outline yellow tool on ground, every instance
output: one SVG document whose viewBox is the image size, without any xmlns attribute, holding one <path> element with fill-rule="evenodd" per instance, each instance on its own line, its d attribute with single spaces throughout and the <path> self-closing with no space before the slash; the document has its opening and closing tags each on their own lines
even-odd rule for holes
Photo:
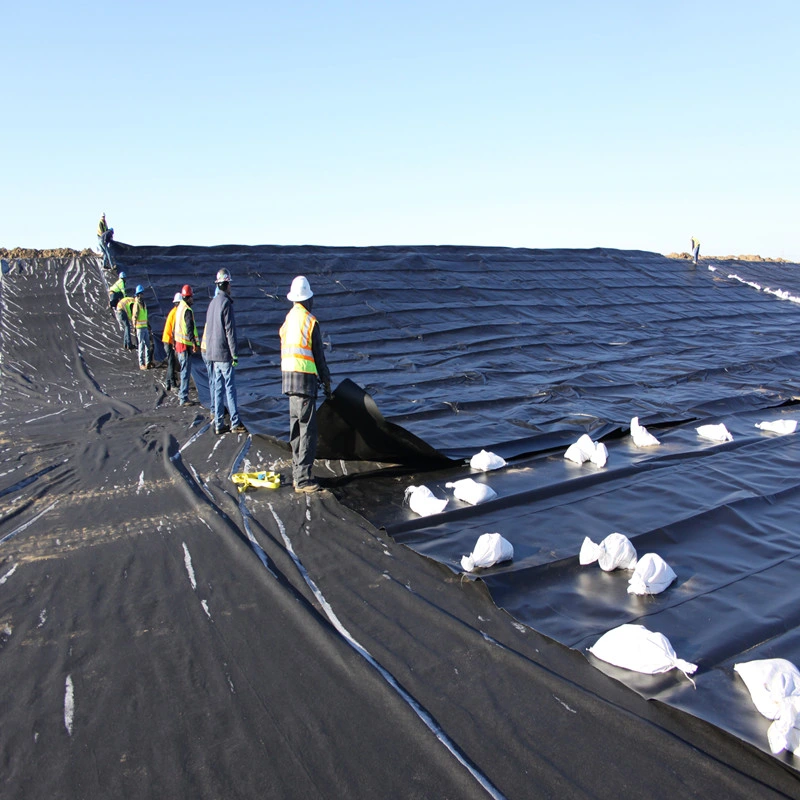
<svg viewBox="0 0 800 800">
<path fill-rule="evenodd" d="M 265 488 L 276 489 L 280 487 L 281 483 L 280 474 L 272 471 L 264 471 L 260 472 L 240 473 L 232 474 L 231 479 L 237 486 L 240 493 L 245 491 L 249 488 Z"/>
</svg>

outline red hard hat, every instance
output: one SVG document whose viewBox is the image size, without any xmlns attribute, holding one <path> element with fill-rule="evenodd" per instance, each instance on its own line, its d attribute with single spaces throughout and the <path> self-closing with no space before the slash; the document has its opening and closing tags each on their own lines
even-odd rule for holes
<svg viewBox="0 0 800 800">
<path fill-rule="evenodd" d="M 188 298 L 194 296 L 190 285 L 187 284 L 182 287 L 181 292 L 181 296 L 184 298 Z"/>
</svg>

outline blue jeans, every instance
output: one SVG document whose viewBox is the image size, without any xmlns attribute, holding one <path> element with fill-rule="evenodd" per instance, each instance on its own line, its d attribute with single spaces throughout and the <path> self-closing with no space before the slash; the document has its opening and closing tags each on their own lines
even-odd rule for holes
<svg viewBox="0 0 800 800">
<path fill-rule="evenodd" d="M 130 324 L 127 313 L 121 309 L 116 309 L 116 315 L 117 321 L 123 336 L 123 347 L 127 349 L 131 346 L 131 337 Z"/>
<path fill-rule="evenodd" d="M 212 361 L 214 374 L 213 383 L 214 392 L 213 409 L 217 430 L 223 425 L 224 412 L 226 405 L 229 412 L 231 428 L 241 424 L 238 411 L 235 381 L 235 369 L 231 362 Z"/>
<path fill-rule="evenodd" d="M 103 268 L 110 268 L 113 266 L 108 246 L 103 240 L 101 236 L 98 236 L 98 241 L 101 252 L 103 256 Z"/>
<path fill-rule="evenodd" d="M 188 400 L 189 382 L 191 371 L 191 360 L 192 352 L 189 350 L 177 353 L 180 369 L 180 383 L 178 395 L 179 402 L 183 403 Z"/>
<path fill-rule="evenodd" d="M 138 346 L 138 360 L 140 366 L 147 366 L 149 358 L 149 345 L 150 343 L 149 328 L 137 328 Z"/>
<path fill-rule="evenodd" d="M 205 351 L 202 351 L 203 355 L 203 359 L 207 372 L 209 392 L 209 409 L 213 416 L 215 405 L 215 385 L 214 366 L 213 362 L 206 359 L 205 356 Z"/>
</svg>

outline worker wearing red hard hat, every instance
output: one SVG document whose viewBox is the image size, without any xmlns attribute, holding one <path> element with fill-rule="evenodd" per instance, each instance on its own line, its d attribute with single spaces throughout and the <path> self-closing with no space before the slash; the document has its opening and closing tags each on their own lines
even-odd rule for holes
<svg viewBox="0 0 800 800">
<path fill-rule="evenodd" d="M 179 405 L 194 405 L 195 403 L 189 400 L 188 394 L 191 369 L 191 356 L 199 350 L 200 342 L 192 308 L 193 294 L 191 287 L 187 284 L 181 288 L 181 300 L 176 311 L 174 328 L 175 350 L 180 366 Z"/>
</svg>

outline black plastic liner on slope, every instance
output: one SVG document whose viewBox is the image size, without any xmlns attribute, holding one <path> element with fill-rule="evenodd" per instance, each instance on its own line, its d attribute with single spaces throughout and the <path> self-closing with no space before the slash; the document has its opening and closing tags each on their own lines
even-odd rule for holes
<svg viewBox="0 0 800 800">
<path fill-rule="evenodd" d="M 109 332 L 112 328 L 98 323 L 99 316 L 91 316 L 86 310 L 94 307 L 98 294 L 102 302 L 102 290 L 89 269 L 67 269 L 65 272 L 55 267 L 47 277 L 56 287 L 63 287 L 64 293 L 55 292 L 54 303 L 43 304 L 35 283 L 26 284 L 28 291 L 12 297 L 4 295 L 9 300 L 8 307 L 25 310 L 26 330 L 17 330 L 16 320 L 5 318 L 3 332 L 8 342 L 16 348 L 17 359 L 4 359 L 4 380 L 9 377 L 9 383 L 4 382 L 4 400 L 14 407 L 5 411 L 4 422 L 14 416 L 18 429 L 34 431 L 40 440 L 29 452 L 15 453 L 13 449 L 3 451 L 8 468 L 2 471 L 11 475 L 19 462 L 38 464 L 38 458 L 69 456 L 73 460 L 44 475 L 51 492 L 58 488 L 57 481 L 66 487 L 67 496 L 71 498 L 73 489 L 80 489 L 71 500 L 80 515 L 72 517 L 68 502 L 56 507 L 71 535 L 67 545 L 67 550 L 74 540 L 78 544 L 90 534 L 98 533 L 98 539 L 102 539 L 102 532 L 96 531 L 98 517 L 114 523 L 111 527 L 117 533 L 135 537 L 138 531 L 131 525 L 131 517 L 142 514 L 142 524 L 153 526 L 151 484 L 159 491 L 159 507 L 167 517 L 175 508 L 174 498 L 171 497 L 169 484 L 159 484 L 149 472 L 143 485 L 144 496 L 139 498 L 137 477 L 150 466 L 149 455 L 159 428 L 168 426 L 192 426 L 183 431 L 183 437 L 190 437 L 208 417 L 199 411 L 171 409 L 171 419 L 161 413 L 166 410 L 157 407 L 163 399 L 150 385 L 153 375 L 136 372 L 131 365 L 131 386 L 140 386 L 136 400 L 151 412 L 137 417 L 132 407 L 123 408 L 124 403 L 116 395 L 108 397 L 100 389 L 108 391 L 106 370 L 111 371 L 117 367 L 119 358 L 127 358 L 129 354 L 114 353 Z M 775 514 L 775 530 L 768 536 L 763 549 L 753 550 L 760 556 L 762 565 L 769 561 L 770 549 L 779 556 L 775 563 L 774 572 L 790 572 L 792 558 L 786 558 L 786 551 L 791 549 L 791 542 L 787 546 L 785 529 L 787 520 L 781 520 L 781 505 L 786 497 L 792 498 L 791 465 L 796 464 L 796 455 L 792 450 L 794 439 L 755 433 L 751 425 L 758 417 L 747 420 L 744 416 L 759 401 L 758 411 L 769 408 L 765 416 L 779 413 L 770 407 L 783 394 L 766 379 L 770 377 L 770 370 L 753 370 L 743 385 L 747 390 L 727 397 L 716 398 L 713 383 L 728 380 L 723 370 L 709 369 L 706 377 L 696 387 L 699 399 L 695 404 L 684 409 L 687 415 L 698 419 L 718 410 L 722 414 L 736 410 L 741 424 L 736 425 L 737 417 L 724 416 L 736 439 L 731 445 L 718 446 L 698 441 L 690 425 L 683 426 L 664 425 L 661 429 L 653 428 L 664 441 L 664 450 L 658 454 L 636 452 L 626 445 L 624 437 L 608 437 L 611 461 L 605 472 L 592 467 L 574 467 L 565 464 L 561 453 L 543 453 L 531 464 L 515 463 L 509 470 L 480 478 L 497 484 L 504 499 L 514 493 L 503 486 L 504 481 L 527 482 L 531 472 L 537 477 L 541 469 L 543 481 L 538 489 L 540 500 L 550 495 L 566 499 L 566 495 L 578 485 L 585 494 L 576 493 L 577 500 L 585 499 L 586 503 L 564 503 L 565 507 L 582 506 L 576 510 L 573 538 L 567 543 L 568 536 L 558 539 L 559 531 L 564 532 L 558 509 L 552 509 L 554 528 L 539 523 L 547 519 L 547 505 L 531 508 L 530 525 L 518 521 L 516 513 L 509 517 L 514 525 L 515 544 L 527 537 L 526 542 L 538 546 L 539 564 L 545 564 L 548 550 L 560 542 L 566 556 L 574 558 L 574 544 L 601 519 L 618 524 L 620 511 L 630 514 L 626 530 L 633 535 L 636 531 L 634 526 L 647 522 L 652 528 L 655 524 L 649 515 L 660 514 L 657 527 L 665 531 L 680 521 L 680 514 L 695 504 L 706 504 L 711 515 L 720 505 L 724 513 L 730 507 L 729 518 L 739 526 L 742 518 L 764 523 L 764 529 L 769 521 L 769 512 Z M 172 750 L 179 751 L 184 742 L 193 748 L 193 760 L 199 759 L 201 764 L 206 753 L 215 751 L 220 740 L 213 737 L 218 728 L 217 717 L 211 718 L 206 708 L 195 708 L 196 690 L 199 682 L 205 689 L 205 675 L 196 678 L 199 663 L 205 663 L 207 657 L 205 642 L 208 641 L 214 653 L 219 649 L 222 662 L 232 655 L 237 669 L 242 669 L 247 676 L 259 678 L 249 684 L 254 690 L 248 696 L 252 695 L 254 702 L 259 703 L 259 684 L 264 677 L 258 673 L 257 660 L 265 654 L 260 646 L 254 650 L 251 643 L 260 641 L 265 629 L 249 619 L 247 627 L 238 631 L 235 643 L 225 634 L 219 636 L 215 634 L 222 624 L 210 624 L 203 645 L 193 644 L 194 638 L 189 634 L 200 624 L 206 625 L 209 610 L 215 614 L 226 593 L 231 595 L 231 607 L 237 609 L 235 617 L 249 614 L 252 607 L 258 607 L 249 590 L 257 584 L 257 577 L 252 575 L 244 581 L 236 562 L 229 563 L 215 552 L 218 539 L 221 541 L 226 527 L 220 524 L 219 511 L 211 509 L 212 528 L 219 537 L 207 535 L 205 528 L 197 525 L 197 515 L 193 505 L 187 519 L 180 515 L 174 528 L 168 526 L 165 532 L 147 538 L 147 548 L 137 547 L 135 539 L 107 557 L 77 559 L 75 574 L 84 585 L 72 595 L 76 601 L 69 604 L 76 617 L 73 631 L 69 619 L 62 623 L 68 629 L 60 641 L 64 643 L 63 661 L 73 669 L 79 668 L 89 658 L 98 659 L 90 663 L 97 674 L 118 674 L 105 667 L 118 665 L 119 657 L 109 659 L 104 649 L 96 647 L 96 637 L 86 637 L 85 630 L 94 630 L 94 625 L 80 619 L 84 613 L 82 600 L 89 594 L 99 604 L 89 622 L 97 620 L 96 629 L 102 631 L 104 628 L 102 620 L 117 619 L 114 596 L 97 586 L 98 575 L 113 575 L 114 589 L 124 601 L 120 604 L 127 617 L 128 605 L 139 609 L 142 599 L 147 617 L 121 620 L 127 624 L 119 627 L 125 638 L 135 644 L 142 641 L 140 635 L 151 630 L 152 622 L 156 631 L 169 630 L 159 619 L 162 613 L 184 633 L 181 642 L 186 647 L 178 654 L 177 663 L 185 673 L 174 685 L 168 682 L 159 685 L 159 692 L 147 695 L 148 703 L 153 702 L 153 694 L 163 694 L 166 704 L 174 698 L 178 686 L 182 711 L 200 712 L 189 718 L 202 727 L 203 737 L 194 735 L 198 728 L 194 723 L 188 736 L 186 726 L 179 726 L 178 715 L 166 714 L 172 727 L 168 728 L 177 734 Z M 550 752 L 565 776 L 581 769 L 587 760 L 580 749 L 568 751 L 571 757 L 564 758 L 564 743 L 574 744 L 577 738 L 566 734 L 564 720 L 577 720 L 576 725 L 582 729 L 586 720 L 597 720 L 595 707 L 587 711 L 586 699 L 578 692 L 562 695 L 568 681 L 555 682 L 553 691 L 541 693 L 541 703 L 534 709 L 537 719 L 544 717 L 551 723 L 554 739 Z M 710 657 L 702 661 L 703 671 L 698 675 L 698 685 L 706 687 L 706 679 L 717 678 L 718 686 L 709 686 L 703 694 L 695 693 L 706 705 L 704 711 L 709 719 L 717 719 L 722 727 L 733 728 L 726 722 L 726 715 L 735 717 L 735 721 L 745 719 L 751 723 L 752 733 L 741 737 L 760 744 L 763 747 L 765 721 L 762 721 L 746 702 L 729 672 L 730 659 L 713 662 Z M 65 745 L 59 747 L 59 760 L 51 759 L 52 750 L 35 747 L 34 731 L 24 725 L 14 725 L 19 732 L 19 740 L 27 742 L 27 751 L 38 757 L 38 765 L 45 769 L 48 761 L 54 760 L 57 767 L 71 764 L 69 742 L 76 741 L 80 747 L 84 739 L 68 740 L 59 716 L 63 701 L 63 675 L 59 673 L 62 682 L 55 688 L 62 696 L 48 697 L 57 713 L 49 712 L 48 719 L 53 720 L 46 730 L 56 735 L 59 732 Z M 790 595 L 783 606 L 764 595 L 762 603 L 754 606 L 752 618 L 747 620 L 749 626 L 756 623 L 765 609 L 769 615 L 768 635 L 775 637 L 757 652 L 788 655 L 795 646 L 791 631 L 777 636 L 775 622 L 792 620 L 786 609 L 794 602 Z M 26 602 L 25 591 L 17 591 L 16 583 L 8 583 L 24 608 L 22 609 L 28 616 L 22 631 L 25 638 L 12 638 L 15 656 L 36 650 L 44 655 L 36 661 L 44 677 L 49 675 L 50 661 L 44 648 L 31 648 L 28 635 L 41 636 L 37 632 L 40 621 L 39 595 Z M 196 595 L 187 590 L 185 604 L 190 608 L 193 622 L 188 628 L 177 623 L 184 623 L 189 614 L 182 606 L 178 618 L 171 594 L 165 595 L 160 605 L 151 603 L 153 597 L 160 597 L 160 587 L 172 587 L 173 592 L 179 578 L 188 586 L 187 570 L 183 562 L 187 554 L 180 544 L 186 543 L 196 559 L 195 567 L 200 578 Z M 315 707 L 321 697 L 315 678 L 310 678 L 315 696 L 305 698 L 304 714 L 298 715 L 295 707 L 283 709 L 284 698 L 271 679 L 263 682 L 269 688 L 269 699 L 257 709 L 259 717 L 263 708 L 267 715 L 274 707 L 286 711 L 286 721 L 296 721 L 300 725 L 313 726 L 318 717 Z M 686 690 L 687 683 L 671 675 L 663 678 L 641 678 L 638 688 L 646 696 L 658 696 L 679 708 L 690 707 L 691 693 Z M 503 653 L 503 669 L 499 674 L 499 662 L 489 663 L 483 675 L 498 676 L 506 698 L 509 694 L 523 695 L 531 689 L 528 682 L 508 680 L 521 674 L 508 670 L 508 663 L 515 661 L 512 653 Z M 295 666 L 290 659 L 267 659 L 267 665 L 273 671 L 269 676 L 279 681 L 286 681 L 287 698 L 302 688 L 304 673 L 296 680 L 291 671 Z M 298 630 L 302 632 L 308 629 L 303 625 L 286 627 L 283 619 L 270 621 L 270 629 L 283 645 L 274 650 L 285 655 L 295 655 L 297 644 L 288 630 Z M 59 530 L 48 530 L 47 517 L 44 522 L 25 528 L 24 545 L 31 548 L 42 547 L 33 534 L 46 534 L 46 544 L 57 553 Z M 659 753 L 659 762 L 664 750 L 671 742 L 660 730 L 641 748 L 631 747 L 632 762 L 636 765 L 643 762 L 639 759 L 648 754 Z M 238 729 L 233 764 L 247 770 L 249 754 L 259 752 L 257 746 L 251 750 L 245 745 L 261 735 L 258 726 L 253 726 L 253 738 L 242 742 L 241 727 Z M 706 613 L 701 617 L 706 626 L 710 628 L 714 645 L 713 659 L 721 659 L 726 640 L 725 626 L 714 624 L 714 613 Z M 228 708 L 231 692 L 225 672 L 218 670 L 213 681 L 214 708 Z M 738 527 L 729 521 L 714 519 L 707 530 L 703 518 L 694 527 L 713 539 L 719 528 L 724 535 L 729 529 L 737 535 L 742 531 L 746 533 L 746 526 Z M 650 769 L 635 772 L 624 763 L 618 776 L 629 793 L 632 779 L 638 786 L 646 786 Z M 211 585 L 202 578 L 208 578 L 198 569 L 196 548 L 204 553 L 203 561 L 209 570 L 222 561 L 225 570 L 213 570 L 215 581 L 221 581 L 221 587 L 230 587 L 227 592 L 222 588 L 215 594 Z M 93 715 L 90 708 L 82 704 L 81 685 L 76 683 L 79 708 L 86 708 L 86 716 L 105 726 L 102 731 L 120 735 L 124 739 L 124 731 L 119 726 L 113 730 L 106 723 L 112 714 Z M 696 638 L 680 638 L 680 634 L 671 633 L 680 655 L 688 658 L 702 641 L 703 629 Z M 162 637 L 151 648 L 164 658 L 164 667 L 175 667 L 170 650 L 175 647 L 172 637 Z M 219 468 L 214 465 L 213 455 L 220 440 L 213 439 L 196 461 L 201 472 Z M 122 740 L 116 748 L 117 740 L 111 736 L 110 754 L 102 749 L 99 764 L 119 766 L 119 754 L 126 743 Z M 91 514 L 86 505 L 87 497 L 102 504 L 103 488 L 112 498 L 105 501 L 114 507 L 109 507 L 108 514 Z M 695 498 L 675 506 L 676 486 L 673 482 L 679 472 L 686 479 L 677 485 L 682 491 L 695 491 Z M 504 706 L 487 703 L 465 714 L 468 718 L 491 716 Z M 634 480 L 636 466 L 640 464 L 642 474 L 650 472 L 657 478 L 670 474 L 670 481 L 653 480 L 646 487 Z M 46 586 L 46 604 L 48 610 L 57 606 L 63 608 L 63 593 Z M 35 561 L 39 566 L 30 586 L 42 585 L 52 572 L 45 561 Z M 107 702 L 103 709 L 112 712 L 118 708 L 113 702 L 120 694 L 108 690 L 107 684 L 99 695 Z M 371 583 L 381 583 L 381 570 L 388 567 L 380 545 L 375 547 L 377 580 Z M 665 541 L 678 545 L 677 539 L 692 531 L 680 531 L 661 538 L 652 538 L 653 546 L 662 547 Z M 433 693 L 437 687 L 450 686 L 457 672 L 451 669 L 438 675 L 438 683 L 433 684 Z M 121 478 L 117 466 L 122 465 L 127 502 L 124 505 L 114 501 Z M 52 500 L 41 484 L 31 484 L 31 492 L 41 493 L 42 505 L 33 507 L 34 514 Z M 338 560 L 334 566 L 323 561 L 324 573 L 338 572 L 349 577 L 346 563 Z M 409 576 L 407 587 L 399 595 L 405 599 L 412 598 L 418 589 L 414 575 Z M 80 772 L 86 773 L 87 759 L 76 760 L 74 770 L 71 773 L 80 786 Z M 327 530 L 321 536 L 337 541 L 343 539 L 346 527 Z M 588 602 L 601 600 L 602 590 L 608 586 L 595 586 L 583 599 Z M 745 555 L 736 559 L 731 566 L 741 570 L 742 562 L 750 560 L 749 544 L 742 538 Z M 293 525 L 296 530 L 302 530 L 305 520 L 303 507 L 295 510 Z M 526 586 L 518 586 L 523 591 L 535 591 L 539 577 L 533 569 Z M 718 341 L 707 343 L 708 363 L 718 359 Z M 25 696 L 40 697 L 35 679 L 26 681 Z M 596 397 L 590 392 L 572 399 L 591 408 Z M 537 419 L 537 424 L 551 425 L 554 432 L 559 426 L 559 417 L 555 413 L 545 420 Z M 607 708 L 603 710 L 618 726 L 615 732 L 622 733 L 628 720 L 619 721 Z M 563 430 L 568 432 L 581 416 L 563 417 Z M 251 379 L 241 382 L 247 395 L 248 391 L 257 394 L 257 382 Z M 143 690 L 126 671 L 126 678 L 134 684 L 132 687 L 136 692 L 132 703 L 135 705 Z M 136 741 L 150 742 L 150 718 Z M 461 443 L 465 452 L 474 452 L 480 445 L 471 439 Z M 740 461 L 737 454 L 758 444 L 748 461 Z M 395 483 L 392 498 L 402 494 L 403 484 L 397 477 L 391 478 Z M 466 512 L 454 521 L 453 528 L 463 527 L 470 518 Z M 208 490 L 197 475 L 197 495 L 202 497 Z M 717 606 L 724 597 L 718 590 L 711 594 L 709 599 Z M 446 476 L 441 472 L 441 482 L 459 476 L 457 470 L 448 470 Z M 606 476 L 617 474 L 619 486 L 613 487 L 606 482 Z M 739 590 L 735 573 L 730 583 L 731 591 L 734 592 L 734 601 Z M 588 575 L 605 579 L 595 566 L 584 571 Z M 685 574 L 686 562 L 674 561 L 682 579 Z M 160 556 L 163 561 L 156 576 L 153 566 L 155 556 Z M 304 645 L 300 657 L 315 653 L 315 647 Z M 489 624 L 473 613 L 472 625 L 481 626 Z M 694 549 L 701 554 L 710 552 L 707 541 Z M 134 394 L 122 381 L 116 388 L 124 394 Z M 367 735 L 373 742 L 379 740 L 379 736 L 370 736 L 377 728 L 369 724 Z M 155 763 L 164 764 L 171 760 L 161 751 Z M 720 536 L 720 560 L 723 560 L 726 536 Z M 312 776 L 324 773 L 312 758 Z M 30 397 L 39 395 L 43 408 L 35 408 Z M 214 666 L 220 666 L 210 658 L 203 672 L 211 672 Z M 47 773 L 52 778 L 61 778 L 62 770 L 52 769 Z M 622 261 L 630 266 L 639 257 L 627 255 Z M 335 704 L 326 695 L 326 712 L 334 710 Z M 16 688 L 11 683 L 7 684 L 9 704 Z M 752 463 L 760 465 L 757 475 L 748 475 Z M 22 526 L 4 519 L 7 528 L 18 530 Z M 409 606 L 402 602 L 396 612 L 401 617 Z M 638 676 L 622 675 L 623 679 L 635 685 Z M 624 414 L 615 415 L 617 429 L 623 424 Z M 382 408 L 389 396 L 386 392 L 379 392 Z M 446 580 L 442 581 L 443 589 L 452 589 L 456 584 L 454 579 L 448 586 Z M 608 793 L 608 784 L 604 783 L 595 794 Z M 76 480 L 74 463 L 81 466 L 81 476 Z M 117 427 L 120 414 L 126 418 L 127 425 Z M 598 726 L 593 729 L 592 744 L 598 741 Z M 764 321 L 764 330 L 774 329 L 774 322 Z M 705 493 L 710 476 L 713 480 L 713 491 Z M 297 602 L 286 603 L 290 611 L 297 611 Z M 349 484 L 370 486 L 371 479 Z M 200 598 L 210 600 L 209 609 L 199 603 Z M 265 605 L 270 615 L 275 613 L 271 601 Z M 363 766 L 378 763 L 377 759 L 365 759 Z M 780 457 L 779 448 L 788 448 L 786 458 Z M 593 750 L 592 766 L 601 761 Z M 671 764 L 687 765 L 684 761 L 670 762 L 668 773 L 672 772 Z M 226 725 L 234 725 L 236 721 L 225 715 Z M 247 656 L 248 667 L 238 659 L 239 655 Z M 52 556 L 52 552 L 34 551 L 36 555 Z M 564 261 L 570 264 L 575 254 L 567 254 Z M 567 605 L 562 606 L 562 616 L 571 612 Z M 604 724 L 600 736 L 608 736 L 608 728 Z M 266 760 L 258 760 L 259 776 Z M 60 327 L 56 330 L 54 320 L 63 317 Z M 623 497 L 636 498 L 636 502 L 622 502 Z M 535 743 L 533 751 L 538 753 L 543 744 Z M 556 715 L 548 711 L 547 703 L 557 710 Z M 422 534 L 424 525 L 414 528 L 417 534 Z M 9 480 L 19 483 L 13 477 L 3 479 L 3 487 Z M 5 664 L 11 648 L 4 648 Z M 160 669 L 147 674 L 159 678 Z M 64 376 L 55 369 L 59 365 L 66 371 Z M 738 369 L 739 377 L 747 375 L 747 370 Z M 558 662 L 562 668 L 569 659 L 562 658 Z M 72 632 L 77 643 L 73 656 Z M 673 599 L 668 594 L 662 597 L 669 604 Z M 543 768 L 552 770 L 554 765 L 542 763 Z M 683 475 L 684 470 L 694 465 L 689 475 Z M 195 659 L 192 647 L 198 647 L 198 658 Z M 571 682 L 576 672 L 566 671 Z M 40 375 L 31 375 L 31 367 L 35 367 Z M 69 376 L 73 376 L 76 386 L 71 388 Z M 403 747 L 401 753 L 409 755 L 412 751 Z M 22 778 L 18 767 L 15 771 L 15 778 Z M 148 784 L 146 775 L 136 779 Z M 664 458 L 662 473 L 657 462 Z M 93 687 L 85 686 L 84 698 Z M 619 738 L 611 737 L 619 750 Z M 761 569 L 759 574 L 768 575 L 769 569 Z M 612 488 L 617 488 L 622 494 L 613 495 Z M 383 628 L 376 633 L 376 639 L 383 635 Z M 627 459 L 621 454 L 627 449 L 630 450 Z M 696 768 L 695 758 L 686 759 L 692 761 L 692 769 Z M 566 470 L 568 474 L 559 476 L 558 470 Z M 50 612 L 50 620 L 61 617 Z M 659 411 L 668 418 L 667 408 Z M 10 541 L 22 542 L 21 535 Z M 750 336 L 756 333 L 751 322 Z M 627 481 L 630 495 L 624 494 Z M 559 778 L 551 775 L 551 785 Z M 717 455 L 730 456 L 730 458 L 717 459 Z M 353 605 L 366 605 L 361 599 Z M 524 556 L 524 546 L 520 544 L 521 556 Z M 586 426 L 594 432 L 601 428 Z M 354 758 L 347 760 L 352 769 Z M 331 717 L 331 724 L 334 724 L 337 714 Z M 590 776 L 584 785 L 592 785 Z M 232 678 L 240 685 L 236 673 Z M 391 786 L 397 786 L 396 775 Z M 56 352 L 66 357 L 53 357 Z M 26 574 L 21 569 L 18 579 Z M 224 792 L 225 787 L 219 787 L 219 794 Z M 465 508 L 462 511 L 472 513 L 473 510 Z M 68 526 L 77 521 L 75 529 Z M 286 758 L 293 756 L 290 748 Z M 557 265 L 558 259 L 554 257 L 552 263 Z M 9 367 L 13 367 L 13 374 L 9 375 Z M 434 619 L 434 613 L 424 620 Z M 359 533 L 352 538 L 362 539 Z M 27 708 L 21 713 L 24 720 Z M 130 452 L 135 452 L 135 458 L 130 457 Z M 14 785 L 25 785 L 24 780 Z M 93 357 L 87 362 L 87 353 Z M 452 410 L 458 416 L 462 411 Z M 347 595 L 346 586 L 341 594 Z M 88 747 L 80 752 L 89 753 Z M 272 698 L 278 698 L 277 702 L 270 702 Z M 575 726 L 568 730 L 574 734 Z M 78 347 L 73 348 L 73 338 Z M 658 492 L 665 489 L 663 497 Z M 24 508 L 16 513 L 26 513 Z M 480 440 L 480 444 L 492 440 Z M 674 469 L 670 472 L 670 460 Z M 333 525 L 337 525 L 335 513 Z M 419 671 L 428 674 L 429 669 Z M 683 694 L 689 694 L 688 702 Z M 790 416 L 791 408 L 785 409 Z M 48 426 L 44 431 L 39 426 Z M 520 489 L 524 492 L 531 486 Z M 690 709 L 697 713 L 697 707 Z"/>
</svg>

